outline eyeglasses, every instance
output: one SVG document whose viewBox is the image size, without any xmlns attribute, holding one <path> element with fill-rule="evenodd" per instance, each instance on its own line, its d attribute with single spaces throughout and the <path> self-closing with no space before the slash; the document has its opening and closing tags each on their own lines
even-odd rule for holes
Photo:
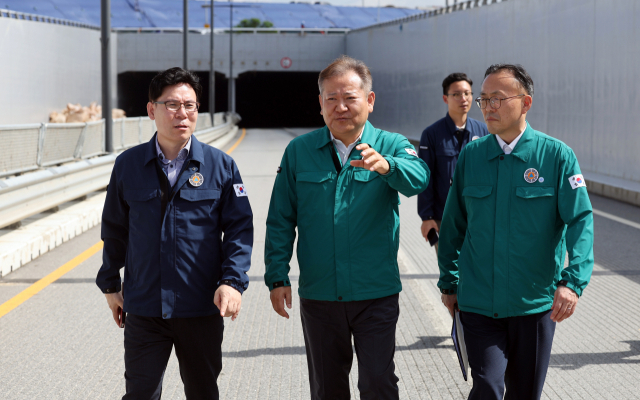
<svg viewBox="0 0 640 400">
<path fill-rule="evenodd" d="M 156 104 L 164 104 L 167 110 L 172 111 L 178 111 L 183 105 L 186 112 L 191 113 L 198 111 L 200 104 L 196 102 L 185 102 L 185 103 L 174 101 L 165 101 L 163 102 L 153 102 Z"/>
<path fill-rule="evenodd" d="M 499 109 L 501 106 L 501 101 L 506 100 L 513 98 L 525 96 L 525 94 L 522 94 L 505 98 L 503 98 L 493 97 L 489 99 L 479 97 L 475 99 L 476 104 L 477 104 L 480 109 L 486 109 L 486 108 L 489 102 L 491 106 L 491 108 L 495 109 Z"/>
<path fill-rule="evenodd" d="M 447 94 L 447 96 L 451 96 L 456 100 L 461 100 L 463 96 L 466 98 L 472 98 L 473 94 L 472 92 L 455 92 L 453 93 Z"/>
</svg>

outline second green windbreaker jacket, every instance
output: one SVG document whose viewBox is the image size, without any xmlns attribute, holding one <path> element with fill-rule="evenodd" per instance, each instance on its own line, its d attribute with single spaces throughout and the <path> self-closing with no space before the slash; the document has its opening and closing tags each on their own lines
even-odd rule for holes
<svg viewBox="0 0 640 400">
<path fill-rule="evenodd" d="M 330 153 L 335 150 L 327 127 L 308 133 L 292 140 L 285 151 L 273 189 L 267 220 L 265 251 L 265 283 L 271 290 L 277 281 L 289 286 L 289 264 L 298 228 L 297 256 L 300 269 L 299 296 L 306 299 L 332 301 L 356 301 L 380 298 L 398 293 L 402 290 L 397 261 L 397 254 L 399 243 L 399 192 L 406 196 L 416 195 L 426 189 L 429 177 L 428 167 L 417 155 L 414 148 L 404 136 L 376 129 L 367 121 L 360 142 L 368 144 L 389 161 L 390 171 L 385 175 L 350 166 L 350 160 L 360 159 L 360 151 L 354 149 L 338 175 Z"/>
<path fill-rule="evenodd" d="M 551 308 L 558 281 L 565 280 L 567 286 L 580 296 L 590 280 L 593 267 L 593 214 L 586 187 L 574 152 L 562 142 L 533 129 L 528 125 L 511 155 L 505 155 L 493 134 L 469 143 L 461 152 L 445 208 L 440 233 L 438 256 L 440 271 L 439 288 L 457 292 L 458 307 L 463 311 L 472 312 L 495 318 L 529 315 L 547 311 Z M 565 253 L 568 252 L 569 264 L 564 269 Z"/>
</svg>

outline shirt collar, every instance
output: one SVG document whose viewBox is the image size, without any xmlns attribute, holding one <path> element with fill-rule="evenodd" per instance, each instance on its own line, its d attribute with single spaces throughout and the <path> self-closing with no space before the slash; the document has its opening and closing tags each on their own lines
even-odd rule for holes
<svg viewBox="0 0 640 400">
<path fill-rule="evenodd" d="M 533 130 L 528 123 L 524 131 L 519 136 L 518 142 L 515 144 L 519 144 L 516 149 L 514 142 L 512 142 L 513 150 L 511 155 L 527 163 L 533 151 L 535 135 Z M 499 139 L 494 141 L 488 141 L 487 154 L 487 159 L 490 160 L 502 155 L 504 155 L 504 151 L 500 146 Z M 496 139 L 500 138 L 496 135 Z"/>
<path fill-rule="evenodd" d="M 508 144 L 502 139 L 497 135 L 495 135 L 496 138 L 501 149 L 505 149 L 504 148 L 505 145 L 509 147 L 512 151 L 514 150 L 518 142 L 524 133 L 526 129 L 526 125 L 525 127 L 519 135 L 509 144 Z"/>
<path fill-rule="evenodd" d="M 176 160 L 184 160 L 188 157 L 190 150 L 192 141 L 190 136 L 188 141 L 186 145 L 181 149 L 177 157 L 176 156 Z M 159 145 L 159 143 L 156 135 L 156 149 L 158 157 L 163 163 L 167 163 L 174 160 L 166 160 L 165 162 L 165 157 Z"/>
<path fill-rule="evenodd" d="M 341 143 L 342 144 L 347 148 L 351 146 L 353 146 L 360 140 L 361 140 L 363 132 L 364 132 L 364 126 L 362 130 L 356 139 L 352 144 L 347 146 L 347 145 L 343 143 L 340 139 L 335 138 L 335 136 L 329 130 L 330 136 L 332 141 Z"/>
</svg>

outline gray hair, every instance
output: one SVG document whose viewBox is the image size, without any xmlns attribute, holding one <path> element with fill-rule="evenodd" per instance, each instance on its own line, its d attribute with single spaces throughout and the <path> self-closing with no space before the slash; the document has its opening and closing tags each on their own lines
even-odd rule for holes
<svg viewBox="0 0 640 400">
<path fill-rule="evenodd" d="M 364 62 L 355 59 L 345 55 L 342 55 L 320 72 L 318 80 L 318 86 L 321 95 L 323 91 L 323 82 L 327 79 L 332 77 L 341 76 L 351 71 L 355 72 L 360 78 L 362 82 L 361 87 L 368 94 L 372 89 L 372 77 L 369 69 Z"/>
</svg>

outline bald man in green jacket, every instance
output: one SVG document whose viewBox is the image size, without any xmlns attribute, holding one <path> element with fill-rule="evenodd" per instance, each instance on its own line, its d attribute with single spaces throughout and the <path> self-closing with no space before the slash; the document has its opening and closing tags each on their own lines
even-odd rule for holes
<svg viewBox="0 0 640 400">
<path fill-rule="evenodd" d="M 590 279 L 593 267 L 593 215 L 587 189 L 574 152 L 564 143 L 533 129 L 525 119 L 532 106 L 533 80 L 521 65 L 499 64 L 490 67 L 486 72 L 481 94 L 477 101 L 491 134 L 467 145 L 460 156 L 444 211 L 441 229 L 439 255 L 440 277 L 438 285 L 442 293 L 442 301 L 452 312 L 459 307 L 474 385 L 468 399 L 509 399 L 540 399 L 548 367 L 555 324 L 571 316 Z M 569 256 L 569 265 L 564 269 L 566 251 Z"/>
</svg>

